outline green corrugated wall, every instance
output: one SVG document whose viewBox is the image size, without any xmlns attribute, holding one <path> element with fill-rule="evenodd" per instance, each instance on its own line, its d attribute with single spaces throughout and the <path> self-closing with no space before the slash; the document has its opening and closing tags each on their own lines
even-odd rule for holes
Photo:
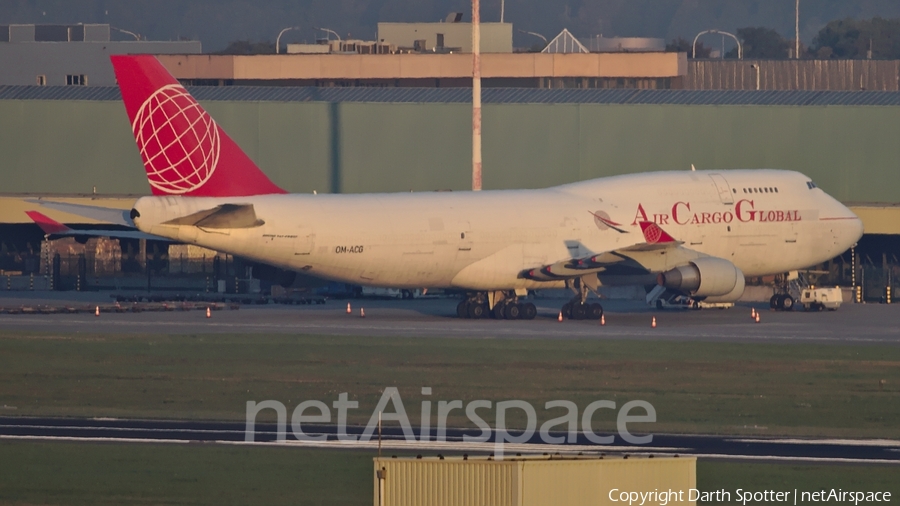
<svg viewBox="0 0 900 506">
<path fill-rule="evenodd" d="M 651 170 L 688 169 L 692 163 L 699 169 L 768 167 L 799 170 L 816 179 L 820 186 L 843 201 L 900 202 L 900 107 L 722 106 L 659 105 L 488 104 L 484 110 L 484 188 L 533 188 L 609 175 Z M 277 184 L 296 192 L 357 192 L 464 189 L 470 186 L 470 107 L 464 104 L 402 104 L 291 102 L 207 102 L 204 106 Z M 0 193 L 88 193 L 95 184 L 99 193 L 145 193 L 149 192 L 123 107 L 118 102 L 52 101 L 0 101 Z"/>
</svg>

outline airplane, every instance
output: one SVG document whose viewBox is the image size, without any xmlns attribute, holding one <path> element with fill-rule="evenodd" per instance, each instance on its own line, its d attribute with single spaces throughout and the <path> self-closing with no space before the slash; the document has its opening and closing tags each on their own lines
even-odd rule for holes
<svg viewBox="0 0 900 506">
<path fill-rule="evenodd" d="M 854 245 L 864 233 L 861 220 L 802 173 L 771 169 L 651 172 L 600 178 L 543 189 L 367 194 L 290 194 L 274 184 L 152 55 L 110 57 L 153 195 L 137 199 L 126 221 L 142 233 L 196 245 L 326 279 L 371 287 L 456 289 L 468 293 L 456 309 L 461 318 L 534 319 L 536 306 L 523 300 L 529 290 L 568 287 L 575 295 L 561 310 L 571 319 L 601 319 L 603 307 L 587 299 L 602 286 L 631 285 L 654 286 L 647 300 L 669 292 L 711 302 L 734 302 L 744 293 L 745 276 L 765 276 L 798 270 L 830 260 Z M 781 294 L 780 305 L 793 305 L 789 295 Z"/>
</svg>

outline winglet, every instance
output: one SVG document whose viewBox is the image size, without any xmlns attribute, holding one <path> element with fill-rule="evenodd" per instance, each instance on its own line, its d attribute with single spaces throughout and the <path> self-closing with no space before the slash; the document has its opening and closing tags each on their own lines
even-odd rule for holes
<svg viewBox="0 0 900 506">
<path fill-rule="evenodd" d="M 641 221 L 640 224 L 645 239 L 648 244 L 668 243 L 677 241 L 654 222 L 645 221 Z"/>
<path fill-rule="evenodd" d="M 24 212 L 48 235 L 55 234 L 63 234 L 71 231 L 72 229 L 61 223 L 37 211 L 28 211 Z"/>
</svg>

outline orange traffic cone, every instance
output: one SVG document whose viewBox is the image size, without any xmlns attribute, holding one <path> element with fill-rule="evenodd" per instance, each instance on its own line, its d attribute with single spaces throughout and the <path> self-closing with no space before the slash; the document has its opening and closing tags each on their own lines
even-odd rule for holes
<svg viewBox="0 0 900 506">
<path fill-rule="evenodd" d="M 347 303 L 346 314 L 351 314 L 352 312 L 351 305 L 349 302 Z"/>
<path fill-rule="evenodd" d="M 361 318 L 365 318 L 365 315 L 364 308 L 360 308 L 360 316 Z"/>
<path fill-rule="evenodd" d="M 95 316 L 98 317 L 100 316 L 100 313 L 99 306 L 96 306 L 95 309 Z"/>
<path fill-rule="evenodd" d="M 657 324 L 657 322 L 655 316 L 652 317 L 651 326 L 652 328 L 656 328 Z"/>
<path fill-rule="evenodd" d="M 206 318 L 211 318 L 211 311 L 210 307 L 207 307 L 206 310 Z"/>
<path fill-rule="evenodd" d="M 605 319 L 605 315 L 601 315 L 600 324 L 602 326 L 604 326 L 606 323 Z"/>
<path fill-rule="evenodd" d="M 563 316 L 561 311 L 560 310 L 558 317 L 558 322 L 563 322 Z"/>
<path fill-rule="evenodd" d="M 755 308 L 751 308 L 751 318 L 756 318 L 757 316 L 757 312 L 756 314 Z"/>
<path fill-rule="evenodd" d="M 758 323 L 760 322 L 760 317 L 758 312 L 755 316 L 755 322 Z"/>
</svg>

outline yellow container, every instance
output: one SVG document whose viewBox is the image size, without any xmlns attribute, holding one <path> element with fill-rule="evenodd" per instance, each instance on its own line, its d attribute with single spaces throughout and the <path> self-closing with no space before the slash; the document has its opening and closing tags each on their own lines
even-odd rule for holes
<svg viewBox="0 0 900 506">
<path fill-rule="evenodd" d="M 498 506 L 538 506 L 563 503 L 568 506 L 628 505 L 628 493 L 650 493 L 663 494 L 644 504 L 692 504 L 690 490 L 696 488 L 696 457 L 645 456 L 556 456 L 515 457 L 497 461 L 490 457 L 406 458 L 374 458 L 374 506 L 457 506 L 483 505 Z"/>
</svg>

